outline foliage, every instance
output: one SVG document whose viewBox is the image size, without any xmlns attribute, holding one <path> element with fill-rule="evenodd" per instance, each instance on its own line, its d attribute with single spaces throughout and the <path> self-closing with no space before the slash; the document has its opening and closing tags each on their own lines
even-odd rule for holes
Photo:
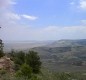
<svg viewBox="0 0 86 80">
<path fill-rule="evenodd" d="M 25 61 L 25 53 L 21 51 L 20 51 L 16 54 L 14 60 L 15 58 L 14 62 L 17 64 L 22 65 Z"/>
<path fill-rule="evenodd" d="M 18 69 L 19 71 L 20 66 L 24 64 L 25 63 L 31 67 L 32 68 L 32 72 L 35 73 L 39 73 L 40 72 L 41 64 L 40 58 L 37 53 L 38 52 L 30 51 L 27 53 L 21 51 L 17 52 L 11 51 L 10 56 L 13 61 L 14 61 L 15 65 L 14 69 L 17 71 Z"/>
<path fill-rule="evenodd" d="M 2 52 L 0 49 L 0 58 L 4 56 L 3 50 Z"/>
<path fill-rule="evenodd" d="M 16 52 L 12 50 L 10 54 L 11 60 L 13 60 L 15 65 L 14 68 L 14 70 L 17 70 L 15 71 L 19 70 L 20 66 L 25 63 L 25 53 L 22 51 Z"/>
<path fill-rule="evenodd" d="M 0 71 L 0 80 L 10 80 L 10 76 L 6 70 L 2 69 Z"/>
<path fill-rule="evenodd" d="M 6 71 L 2 69 L 0 71 L 0 76 L 4 75 L 5 73 L 6 75 Z"/>
<path fill-rule="evenodd" d="M 1 38 L 0 40 L 0 58 L 4 56 L 3 48 L 3 44 Z"/>
<path fill-rule="evenodd" d="M 41 76 L 40 80 L 86 80 L 86 71 L 78 72 L 54 72 L 47 70 L 49 69 L 43 68 L 42 67 L 42 71 L 40 72 L 42 72 L 40 76 Z"/>
<path fill-rule="evenodd" d="M 30 78 L 27 77 L 22 75 L 21 77 L 16 76 L 18 77 L 16 77 L 9 74 L 3 75 L 1 79 L 0 77 L 0 80 L 86 80 L 86 71 L 82 72 L 53 72 L 46 69 L 42 69 L 42 70 L 40 74 L 34 74 L 32 73 Z"/>
<path fill-rule="evenodd" d="M 31 79 L 32 71 L 31 67 L 26 64 L 23 64 L 20 69 L 20 70 L 17 71 L 16 76 L 19 77 L 25 77 L 29 79 L 30 77 Z"/>
<path fill-rule="evenodd" d="M 37 54 L 37 52 L 31 51 L 30 50 L 28 54 L 26 54 L 26 64 L 27 62 L 28 66 L 29 64 L 32 69 L 33 73 L 39 73 L 40 71 L 41 65 L 40 58 Z"/>
</svg>

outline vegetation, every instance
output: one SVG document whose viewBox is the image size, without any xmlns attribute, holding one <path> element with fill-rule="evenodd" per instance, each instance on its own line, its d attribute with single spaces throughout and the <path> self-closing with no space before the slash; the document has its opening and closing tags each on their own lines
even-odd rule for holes
<svg viewBox="0 0 86 80">
<path fill-rule="evenodd" d="M 25 77 L 29 79 L 30 78 L 31 78 L 32 73 L 32 69 L 29 65 L 25 64 L 24 63 L 16 73 L 16 77 Z"/>
<path fill-rule="evenodd" d="M 10 54 L 11 59 L 14 61 L 15 65 L 14 69 L 17 71 L 18 69 L 19 71 L 20 66 L 24 64 L 26 64 L 30 66 L 32 68 L 32 72 L 35 73 L 39 73 L 40 72 L 41 64 L 40 58 L 37 53 L 38 52 L 30 51 L 26 53 L 25 53 L 21 51 L 18 52 L 12 51 Z"/>
<path fill-rule="evenodd" d="M 11 76 L 11 75 L 9 75 L 7 72 L 6 74 L 2 74 L 1 79 L 0 80 L 86 80 L 86 72 L 84 71 L 84 72 L 74 72 L 74 73 L 73 72 L 56 72 L 56 73 L 55 72 L 52 72 L 44 68 L 43 67 L 41 71 L 42 73 L 39 74 L 31 74 L 31 72 L 29 71 L 28 70 L 30 70 L 29 67 L 25 73 L 25 74 L 23 74 L 24 75 L 18 73 L 17 76 Z M 31 76 L 27 74 L 28 72 L 31 74 Z M 25 67 L 22 68 L 21 70 L 23 69 L 24 71 Z M 23 71 L 22 71 L 24 73 Z M 27 77 L 27 76 L 29 76 Z M 27 72 L 27 73 L 26 72 Z M 26 74 L 26 75 L 25 74 Z M 22 76 L 21 75 L 22 75 Z M 25 76 L 24 76 L 25 75 Z M 27 75 L 27 76 L 26 76 Z M 20 76 L 20 77 L 19 77 Z M 31 78 L 30 78 L 31 77 Z"/>
<path fill-rule="evenodd" d="M 81 67 L 82 66 L 84 67 L 85 66 L 86 58 L 86 46 L 76 46 L 74 47 L 58 47 L 50 48 L 48 47 L 34 48 L 30 51 L 26 52 L 20 51 L 16 51 L 12 50 L 7 56 L 14 62 L 13 68 L 14 72 L 10 73 L 8 70 L 2 69 L 0 71 L 0 80 L 86 80 L 86 72 L 84 68 L 84 71 L 76 71 L 72 72 L 73 69 L 75 70 L 74 68 L 76 68 L 76 69 Z M 67 66 L 68 68 L 72 65 L 75 67 L 68 71 L 55 71 L 56 69 L 55 67 L 62 66 L 59 68 L 62 69 L 61 67 L 65 67 L 64 64 L 67 64 L 66 68 Z M 1 45 L 0 50 L 2 53 L 2 55 L 0 52 L 0 57 L 4 56 L 3 55 L 3 49 L 2 43 L 3 44 L 1 40 Z M 41 51 L 45 52 L 42 56 L 39 56 L 37 50 L 42 50 L 40 51 L 38 52 L 42 52 Z M 47 70 L 46 67 L 45 63 L 43 61 L 43 63 L 45 66 L 45 67 L 40 65 L 42 64 L 41 61 L 44 60 L 48 66 L 47 68 L 48 68 Z M 55 70 L 53 71 L 50 69 L 49 69 L 49 65 L 53 65 L 54 66 Z M 47 61 L 46 59 L 51 59 L 52 57 L 52 60 L 51 61 Z M 40 62 L 40 57 L 41 57 L 42 60 L 41 60 Z M 52 54 L 52 55 L 50 54 L 51 52 Z M 44 59 L 43 59 L 43 55 L 44 57 Z M 81 55 L 82 54 L 84 55 Z M 53 60 L 55 61 L 52 61 Z M 76 67 L 77 66 L 79 67 Z"/>
<path fill-rule="evenodd" d="M 3 44 L 1 38 L 0 40 L 0 58 L 4 56 L 3 48 Z"/>
<path fill-rule="evenodd" d="M 0 58 L 4 56 L 3 48 L 3 44 L 1 38 L 0 40 Z M 0 26 L 0 28 L 1 28 L 1 27 Z"/>
<path fill-rule="evenodd" d="M 40 58 L 37 53 L 38 52 L 30 51 L 26 53 L 22 51 L 16 52 L 12 50 L 9 54 L 8 56 L 9 56 L 14 63 L 14 67 L 13 65 L 14 72 L 12 73 L 14 78 L 22 80 L 20 79 L 23 78 L 26 80 L 31 79 L 32 80 L 36 79 L 34 80 L 38 80 L 36 75 L 40 73 L 41 65 L 41 63 Z M 4 76 L 9 75 L 10 76 L 8 71 L 6 71 L 6 74 L 4 70 L 0 70 L 0 76 L 3 76 L 1 78 Z M 5 79 L 8 80 L 10 79 Z"/>
<path fill-rule="evenodd" d="M 9 53 L 11 54 L 7 56 L 11 57 L 10 58 L 14 63 L 14 68 L 12 68 L 16 71 L 12 73 L 14 75 L 12 75 L 6 70 L 4 68 L 0 69 L 0 80 L 22 80 L 20 79 L 25 80 L 30 80 L 28 79 L 33 80 L 38 80 L 37 76 L 34 74 L 38 74 L 40 71 L 41 65 L 40 58 L 37 54 L 37 52 L 31 51 L 30 51 L 27 53 L 26 53 L 22 51 L 16 52 L 13 50 Z M 3 44 L 1 39 L 0 41 L 0 58 L 4 56 L 3 49 Z M 1 65 L 3 65 L 2 63 Z"/>
<path fill-rule="evenodd" d="M 68 46 L 70 47 L 37 47 L 30 49 L 39 53 L 44 66 L 51 70 L 58 71 L 64 71 L 62 72 L 67 71 L 81 71 L 86 70 L 86 66 L 85 68 L 86 64 L 86 46 L 78 46 L 72 47 Z"/>
<path fill-rule="evenodd" d="M 31 51 L 30 50 L 28 54 L 26 54 L 26 64 L 27 62 L 28 66 L 29 64 L 32 69 L 33 73 L 39 73 L 40 71 L 41 65 L 40 58 L 37 54 L 37 52 Z"/>
</svg>

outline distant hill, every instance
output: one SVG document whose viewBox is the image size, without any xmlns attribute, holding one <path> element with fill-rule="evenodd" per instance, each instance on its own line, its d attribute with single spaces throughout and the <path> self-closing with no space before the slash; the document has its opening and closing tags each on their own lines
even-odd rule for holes
<svg viewBox="0 0 86 80">
<path fill-rule="evenodd" d="M 46 46 L 40 47 L 35 47 L 30 50 L 33 50 L 39 53 L 40 56 L 43 63 L 43 65 L 44 65 L 51 69 L 52 68 L 54 70 L 70 70 L 68 71 L 72 70 L 76 70 L 74 71 L 79 70 L 86 70 L 86 39 L 82 39 L 84 40 L 62 40 L 56 41 Z"/>
<path fill-rule="evenodd" d="M 17 50 L 21 50 L 25 51 L 32 50 L 38 52 L 42 62 L 44 67 L 50 68 L 50 70 L 65 71 L 73 71 L 84 70 L 82 71 L 86 70 L 86 39 L 82 39 L 78 40 L 66 40 L 50 41 L 34 41 L 30 42 L 32 41 L 28 42 L 29 41 L 23 42 L 12 42 L 4 43 L 4 50 L 6 51 L 10 51 L 12 49 Z"/>
<path fill-rule="evenodd" d="M 54 41 L 7 41 L 5 42 L 4 43 L 4 51 L 7 52 L 11 51 L 13 49 L 18 51 L 23 50 L 29 50 L 31 48 L 35 47 L 39 47 L 43 46 L 48 45 L 52 42 Z"/>
<path fill-rule="evenodd" d="M 54 42 L 49 45 L 46 46 L 48 47 L 65 47 L 72 46 L 70 47 L 77 46 L 86 46 L 86 39 L 82 39 L 78 40 L 59 40 Z"/>
</svg>

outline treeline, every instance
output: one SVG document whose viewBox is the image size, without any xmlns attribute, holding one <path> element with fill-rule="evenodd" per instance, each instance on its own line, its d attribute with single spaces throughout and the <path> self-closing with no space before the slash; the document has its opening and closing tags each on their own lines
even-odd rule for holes
<svg viewBox="0 0 86 80">
<path fill-rule="evenodd" d="M 10 54 L 9 52 L 11 60 L 14 62 L 14 69 L 16 72 L 16 77 L 22 77 L 31 78 L 33 74 L 39 74 L 40 73 L 41 65 L 40 57 L 39 57 L 37 52 L 31 51 L 30 51 L 26 53 L 22 51 L 17 52 L 13 51 L 12 50 Z"/>
<path fill-rule="evenodd" d="M 39 57 L 37 52 L 31 51 L 29 51 L 26 53 L 22 51 L 15 51 L 13 50 L 9 53 L 5 54 L 5 56 L 6 56 L 11 59 L 11 60 L 13 63 L 11 69 L 13 70 L 12 74 L 14 77 L 19 79 L 20 78 L 25 78 L 26 80 L 36 78 L 37 76 L 36 75 L 42 72 L 41 71 L 40 68 L 41 70 L 41 64 L 40 57 Z M 4 74 L 9 74 L 9 72 L 3 69 L 1 69 L 0 72 L 0 78 L 2 78 Z M 11 75 L 9 78 L 12 77 Z M 4 80 L 2 79 L 0 79 L 0 80 Z M 8 80 L 10 79 L 5 79 Z M 1 57 L 3 57 L 2 55 Z"/>
<path fill-rule="evenodd" d="M 0 58 L 4 56 L 3 48 L 4 46 L 2 40 L 0 38 Z"/>
<path fill-rule="evenodd" d="M 13 50 L 9 53 L 4 54 L 3 49 L 3 44 L 1 40 L 0 45 L 0 58 L 4 57 L 2 56 L 8 56 L 6 57 L 10 58 L 13 63 L 12 68 L 12 69 L 15 71 L 11 73 L 3 69 L 0 69 L 0 80 L 86 80 L 86 74 L 85 70 L 84 72 L 73 72 L 75 73 L 71 72 L 52 72 L 45 68 L 41 67 L 41 63 L 42 64 L 40 60 L 40 58 L 37 52 L 31 51 L 26 52 L 28 53 L 21 51 L 15 51 Z"/>
<path fill-rule="evenodd" d="M 26 53 L 22 51 L 17 52 L 13 51 L 10 52 L 12 53 L 9 53 L 11 60 L 14 61 L 15 67 L 14 65 L 14 69 L 15 71 L 19 70 L 20 66 L 24 64 L 25 64 L 31 67 L 32 68 L 32 72 L 35 73 L 35 74 L 40 72 L 41 64 L 40 57 L 39 57 L 37 52 L 31 51 L 30 51 Z"/>
</svg>

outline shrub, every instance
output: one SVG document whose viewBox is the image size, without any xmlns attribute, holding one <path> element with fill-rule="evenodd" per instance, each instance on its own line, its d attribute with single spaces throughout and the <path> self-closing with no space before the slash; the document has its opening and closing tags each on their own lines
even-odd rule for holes
<svg viewBox="0 0 86 80">
<path fill-rule="evenodd" d="M 24 64 L 19 68 L 21 69 L 17 71 L 16 76 L 17 77 L 22 77 L 31 78 L 32 72 L 32 71 L 31 67 L 26 64 Z"/>
<path fill-rule="evenodd" d="M 33 73 L 39 73 L 40 72 L 41 64 L 40 58 L 37 53 L 38 52 L 30 51 L 29 51 L 27 55 L 26 53 L 26 64 L 27 62 L 28 66 L 29 64 L 32 69 Z"/>
</svg>

